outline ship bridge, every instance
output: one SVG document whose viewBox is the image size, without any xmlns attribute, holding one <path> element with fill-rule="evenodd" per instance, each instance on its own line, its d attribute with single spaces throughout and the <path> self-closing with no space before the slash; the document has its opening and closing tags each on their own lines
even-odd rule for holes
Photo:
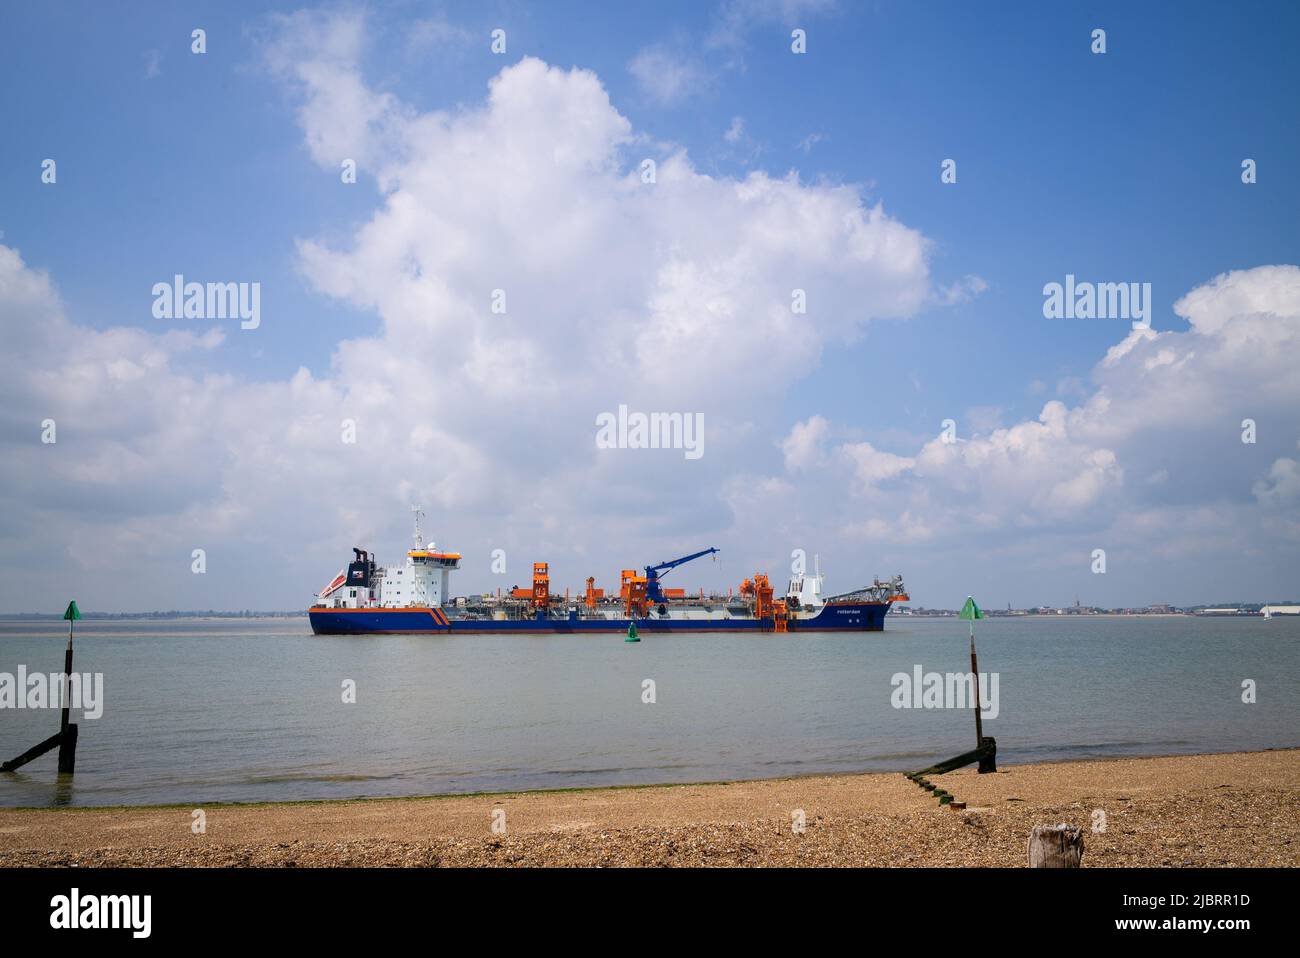
<svg viewBox="0 0 1300 958">
<path fill-rule="evenodd" d="M 417 507 L 412 507 L 414 518 L 413 545 L 408 552 L 404 568 L 385 570 L 380 589 L 380 605 L 395 607 L 420 607 L 439 608 L 450 595 L 449 573 L 460 568 L 461 553 L 438 549 L 434 543 L 425 544 L 420 527 L 423 512 Z"/>
</svg>

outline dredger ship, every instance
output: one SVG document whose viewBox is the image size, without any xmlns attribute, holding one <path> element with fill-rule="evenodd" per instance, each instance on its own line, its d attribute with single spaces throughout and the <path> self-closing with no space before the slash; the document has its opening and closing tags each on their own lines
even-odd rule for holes
<svg viewBox="0 0 1300 958">
<path fill-rule="evenodd" d="M 413 545 L 402 568 L 379 567 L 369 552 L 355 547 L 353 560 L 318 594 L 318 602 L 308 610 L 314 634 L 468 633 L 483 634 L 626 633 L 633 625 L 640 634 L 668 633 L 838 631 L 881 631 L 891 603 L 908 600 L 900 575 L 855 591 L 823 597 L 823 576 L 815 562 L 813 574 L 794 574 L 783 597 L 777 598 L 766 574 L 756 574 L 725 594 L 688 594 L 685 589 L 664 588 L 661 577 L 677 567 L 720 551 L 713 547 L 643 569 L 622 569 L 618 595 L 609 595 L 589 576 L 584 594 L 573 598 L 551 593 L 547 562 L 533 563 L 532 588 L 512 588 L 509 593 L 450 598 L 450 573 L 460 568 L 461 554 L 423 542 L 417 511 Z"/>
</svg>

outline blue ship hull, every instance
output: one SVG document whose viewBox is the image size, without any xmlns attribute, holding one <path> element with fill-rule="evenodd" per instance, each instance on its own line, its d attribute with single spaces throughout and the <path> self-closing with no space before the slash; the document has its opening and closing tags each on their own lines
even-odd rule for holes
<svg viewBox="0 0 1300 958">
<path fill-rule="evenodd" d="M 443 610 L 426 608 L 376 608 L 348 609 L 319 607 L 308 610 L 313 632 L 318 635 L 365 634 L 625 634 L 632 620 L 641 634 L 674 633 L 700 633 L 775 632 L 773 619 L 677 619 L 653 617 L 644 619 L 614 619 L 546 618 L 502 620 L 448 618 Z M 884 602 L 847 602 L 826 604 L 815 618 L 788 621 L 788 631 L 864 631 L 882 631 L 889 604 Z"/>
</svg>

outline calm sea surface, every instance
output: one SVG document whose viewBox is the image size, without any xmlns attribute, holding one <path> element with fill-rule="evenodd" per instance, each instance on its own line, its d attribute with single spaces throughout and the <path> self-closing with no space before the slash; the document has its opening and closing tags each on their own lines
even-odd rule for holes
<svg viewBox="0 0 1300 958">
<path fill-rule="evenodd" d="M 0 805 L 186 803 L 334 798 L 729 779 L 829 772 L 914 769 L 974 746 L 971 711 L 894 709 L 890 676 L 921 666 L 928 672 L 968 669 L 966 624 L 955 620 L 889 616 L 884 634 L 646 636 L 638 645 L 620 637 L 314 637 L 304 619 L 83 621 L 77 625 L 75 671 L 104 673 L 104 715 L 81 723 L 76 775 L 59 783 L 54 752 L 0 779 Z M 1004 762 L 1300 746 L 1300 619 L 1035 618 L 977 622 L 980 670 L 998 673 L 998 718 L 984 721 Z M 0 672 L 61 670 L 66 631 L 64 622 L 0 622 Z M 8 760 L 58 730 L 59 712 L 0 709 L 0 760 Z M 1257 682 L 1257 703 L 1242 704 L 1242 680 Z M 356 682 L 356 704 L 342 702 L 344 680 Z M 654 680 L 656 703 L 642 703 L 645 679 Z"/>
</svg>

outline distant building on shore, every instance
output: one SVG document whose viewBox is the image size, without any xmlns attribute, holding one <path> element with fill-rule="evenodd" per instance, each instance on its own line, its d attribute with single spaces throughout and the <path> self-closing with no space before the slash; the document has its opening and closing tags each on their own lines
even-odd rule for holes
<svg viewBox="0 0 1300 958">
<path fill-rule="evenodd" d="M 1261 608 L 1261 614 L 1267 618 L 1274 616 L 1300 615 L 1300 605 L 1267 605 Z"/>
<path fill-rule="evenodd" d="M 1128 607 L 1106 608 L 1098 606 L 1084 606 L 1076 596 L 1073 605 L 1061 607 L 1040 606 L 1016 610 L 1009 602 L 1006 609 L 990 608 L 982 610 L 990 617 L 1023 616 L 1119 615 L 1128 616 L 1161 615 L 1232 616 L 1300 616 L 1300 604 L 1282 603 L 1267 605 L 1245 604 L 1238 606 L 1200 607 L 1181 607 L 1165 603 L 1156 603 L 1143 607 Z M 934 617 L 951 617 L 957 615 L 957 610 L 937 609 L 908 605 L 893 606 L 892 614 Z"/>
</svg>

